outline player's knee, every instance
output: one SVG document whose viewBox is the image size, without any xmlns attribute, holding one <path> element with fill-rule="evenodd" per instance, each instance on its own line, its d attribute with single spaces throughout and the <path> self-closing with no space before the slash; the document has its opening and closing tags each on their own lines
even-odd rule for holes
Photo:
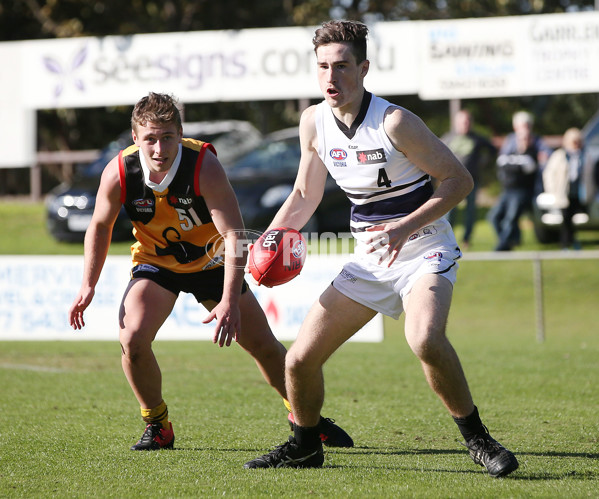
<svg viewBox="0 0 599 499">
<path fill-rule="evenodd" d="M 290 378 L 300 378 L 310 374 L 321 366 L 317 364 L 308 356 L 304 353 L 298 351 L 291 348 L 288 352 L 285 358 L 285 368 L 286 376 Z"/>
<path fill-rule="evenodd" d="M 280 357 L 282 363 L 284 361 L 286 350 L 284 346 L 277 340 L 273 336 L 273 341 L 251 341 L 242 345 L 241 346 L 255 359 L 263 363 L 263 362 Z"/>
<path fill-rule="evenodd" d="M 444 349 L 444 343 L 446 340 L 444 334 L 438 331 L 434 332 L 429 330 L 418 334 L 413 334 L 408 336 L 408 342 L 414 354 L 423 362 L 430 364 L 435 364 L 442 356 Z"/>
<path fill-rule="evenodd" d="M 122 354 L 130 363 L 135 363 L 142 355 L 146 351 L 151 348 L 151 342 L 148 342 L 145 338 L 140 335 L 132 334 L 121 334 L 120 338 L 120 342 Z"/>
</svg>

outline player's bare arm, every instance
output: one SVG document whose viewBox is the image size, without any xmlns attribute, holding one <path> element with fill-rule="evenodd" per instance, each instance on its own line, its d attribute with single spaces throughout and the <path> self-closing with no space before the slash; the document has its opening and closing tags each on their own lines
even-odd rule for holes
<svg viewBox="0 0 599 499">
<path fill-rule="evenodd" d="M 84 269 L 82 283 L 80 290 L 69 310 L 69 324 L 76 330 L 84 326 L 83 313 L 92 301 L 95 292 L 95 288 L 101 273 L 111 241 L 112 230 L 121 206 L 120 196 L 121 192 L 119 183 L 118 158 L 116 157 L 108 163 L 102 175 L 92 219 L 86 233 L 84 243 Z"/>
<path fill-rule="evenodd" d="M 311 217 L 322 200 L 328 171 L 317 154 L 317 136 L 314 118 L 315 107 L 313 106 L 303 112 L 299 127 L 301 154 L 300 162 L 293 190 L 270 224 L 269 229 L 277 227 L 289 227 L 300 231 Z"/>
<path fill-rule="evenodd" d="M 239 308 L 239 300 L 242 284 L 246 259 L 245 251 L 240 251 L 239 234 L 244 228 L 236 197 L 222 166 L 216 157 L 212 152 L 207 151 L 204 158 L 200 175 L 200 184 L 203 196 L 218 232 L 223 236 L 225 247 L 225 273 L 222 299 L 211 311 L 203 322 L 207 323 L 217 319 L 213 340 L 214 344 L 218 342 L 219 346 L 230 346 L 241 330 L 241 318 Z"/>
<path fill-rule="evenodd" d="M 369 230 L 386 233 L 388 239 L 389 265 L 394 261 L 399 251 L 410 235 L 441 217 L 466 197 L 473 187 L 473 181 L 470 174 L 454 155 L 428 128 L 421 119 L 406 109 L 395 107 L 389 110 L 384 122 L 385 130 L 395 148 L 404 153 L 409 160 L 437 181 L 438 186 L 430 199 L 419 208 L 399 221 L 370 228 Z M 378 241 L 379 237 L 373 235 L 372 242 Z M 374 245 L 370 250 L 375 251 Z"/>
</svg>

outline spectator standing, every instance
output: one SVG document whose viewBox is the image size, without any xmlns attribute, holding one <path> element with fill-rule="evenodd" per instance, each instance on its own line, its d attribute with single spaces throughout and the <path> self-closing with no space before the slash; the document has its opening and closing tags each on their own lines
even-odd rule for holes
<svg viewBox="0 0 599 499">
<path fill-rule="evenodd" d="M 534 122 L 533 116 L 525 111 L 519 111 L 513 115 L 512 122 L 514 132 L 507 136 L 500 150 L 497 160 L 497 166 L 498 178 L 503 189 L 498 201 L 489 214 L 489 220 L 495 229 L 498 239 L 495 251 L 508 251 L 521 242 L 521 235 L 519 225 L 520 218 L 525 211 L 530 211 L 532 207 L 532 200 L 534 196 L 536 180 L 541 167 L 545 164 L 551 151 L 545 144 L 541 138 L 533 134 L 532 130 Z"/>
<path fill-rule="evenodd" d="M 497 153 L 496 147 L 486 138 L 472 131 L 473 120 L 469 111 L 463 109 L 456 112 L 453 118 L 453 129 L 441 137 L 442 140 L 451 150 L 472 175 L 474 186 L 471 192 L 467 196 L 464 217 L 464 231 L 462 242 L 464 249 L 469 247 L 474 225 L 476 221 L 477 211 L 476 197 L 482 169 L 495 160 Z M 456 207 L 449 212 L 448 218 L 450 223 L 454 226 L 456 215 Z"/>
</svg>

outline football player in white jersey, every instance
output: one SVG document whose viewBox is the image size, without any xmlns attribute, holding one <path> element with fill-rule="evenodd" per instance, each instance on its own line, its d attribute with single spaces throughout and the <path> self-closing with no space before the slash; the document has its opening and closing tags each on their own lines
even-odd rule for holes
<svg viewBox="0 0 599 499">
<path fill-rule="evenodd" d="M 470 173 L 415 114 L 366 92 L 363 82 L 370 68 L 366 53 L 368 27 L 361 23 L 352 21 L 329 21 L 316 31 L 313 41 L 316 55 L 318 80 L 325 101 L 305 110 L 300 121 L 301 160 L 293 191 L 272 221 L 271 228 L 284 226 L 300 229 L 307 223 L 321 201 L 328 171 L 346 193 L 352 205 L 350 226 L 357 243 L 354 256 L 310 309 L 286 358 L 286 387 L 295 418 L 294 437 L 271 452 L 246 463 L 245 468 L 292 467 L 321 467 L 324 461 L 318 418 L 324 399 L 323 363 L 346 341 L 379 312 L 397 318 L 405 311 L 405 333 L 409 346 L 420 361 L 427 381 L 456 422 L 474 462 L 485 467 L 492 477 L 502 477 L 518 468 L 516 457 L 492 438 L 480 419 L 459 360 L 445 332 L 460 251 L 450 226 L 443 216 L 467 196 L 473 185 Z"/>
</svg>

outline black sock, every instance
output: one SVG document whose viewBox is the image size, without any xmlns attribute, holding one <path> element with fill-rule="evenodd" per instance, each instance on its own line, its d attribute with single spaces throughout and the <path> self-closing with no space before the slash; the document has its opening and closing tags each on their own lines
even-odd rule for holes
<svg viewBox="0 0 599 499">
<path fill-rule="evenodd" d="M 466 442 L 470 440 L 477 435 L 485 433 L 485 429 L 479 416 L 478 410 L 475 405 L 473 412 L 468 416 L 464 418 L 453 418 Z"/>
<path fill-rule="evenodd" d="M 294 436 L 296 441 L 299 446 L 305 449 L 310 450 L 316 449 L 321 446 L 320 431 L 320 425 L 312 427 L 302 427 L 296 424 L 294 427 Z"/>
</svg>

